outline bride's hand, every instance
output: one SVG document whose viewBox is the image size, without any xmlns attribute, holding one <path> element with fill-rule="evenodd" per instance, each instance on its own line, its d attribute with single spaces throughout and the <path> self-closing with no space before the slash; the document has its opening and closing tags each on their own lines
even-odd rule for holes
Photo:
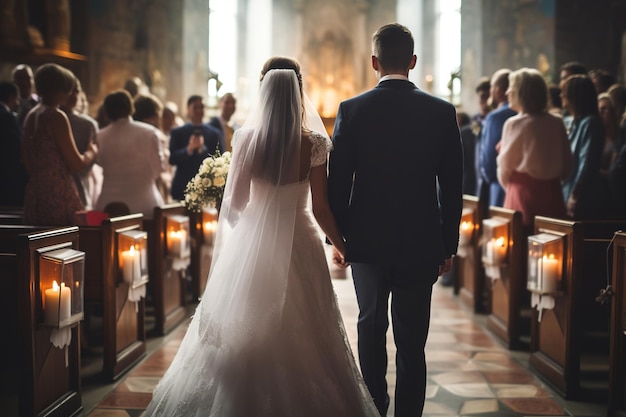
<svg viewBox="0 0 626 417">
<path fill-rule="evenodd" d="M 334 246 L 333 248 L 333 256 L 332 258 L 335 265 L 341 268 L 345 268 L 349 266 L 349 263 L 345 261 L 344 255 L 342 255 Z"/>
</svg>

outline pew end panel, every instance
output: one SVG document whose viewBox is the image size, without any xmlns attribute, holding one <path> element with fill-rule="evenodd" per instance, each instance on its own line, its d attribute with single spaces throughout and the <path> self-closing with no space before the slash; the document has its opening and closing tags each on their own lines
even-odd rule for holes
<svg viewBox="0 0 626 417">
<path fill-rule="evenodd" d="M 487 313 L 489 309 L 489 301 L 485 293 L 485 280 L 480 251 L 481 225 L 484 213 L 484 209 L 476 196 L 463 195 L 463 214 L 461 222 L 459 249 L 455 258 L 454 291 L 459 295 L 462 302 L 476 313 Z"/>
<path fill-rule="evenodd" d="M 609 359 L 610 363 L 608 403 L 608 417 L 626 417 L 626 345 L 625 341 L 626 333 L 626 232 L 617 232 L 615 236 L 613 251 L 613 266 L 612 283 L 614 294 L 612 299 L 611 312 L 610 353 Z"/>
<path fill-rule="evenodd" d="M 80 329 L 79 322 L 75 322 L 69 329 L 71 340 L 68 346 L 62 349 L 53 346 L 50 339 L 53 327 L 44 324 L 44 312 L 42 302 L 42 292 L 39 287 L 40 259 L 46 252 L 64 248 L 79 249 L 78 227 L 72 226 L 19 235 L 18 239 L 17 260 L 18 316 L 20 340 L 19 383 L 20 388 L 19 407 L 21 416 L 78 416 L 82 411 L 82 404 L 80 378 Z"/>
<path fill-rule="evenodd" d="M 80 226 L 81 246 L 88 255 L 86 267 L 86 304 L 91 314 L 102 313 L 103 376 L 108 380 L 116 380 L 142 358 L 146 352 L 145 307 L 145 298 L 134 301 L 129 298 L 129 284 L 123 279 L 120 242 L 121 235 L 126 232 L 143 230 L 143 214 L 132 214 L 105 219 L 100 226 Z M 87 328 L 92 334 L 95 330 L 90 328 L 91 324 L 87 319 Z"/>
<path fill-rule="evenodd" d="M 144 225 L 149 232 L 149 239 L 148 243 L 149 251 L 151 284 L 149 288 L 152 298 L 155 320 L 155 335 L 161 336 L 166 334 L 183 321 L 186 315 L 187 270 L 190 262 L 189 255 L 173 256 L 171 244 L 168 249 L 168 221 L 173 218 L 183 221 L 183 217 L 189 219 L 187 210 L 182 203 L 173 203 L 155 207 L 153 219 L 144 221 Z M 188 238 L 191 227 L 193 223 L 189 222 Z M 181 248 L 177 247 L 176 252 Z"/>
<path fill-rule="evenodd" d="M 521 212 L 493 206 L 488 209 L 487 218 L 483 219 L 482 242 L 482 259 L 485 270 L 486 282 L 491 303 L 490 312 L 487 318 L 487 327 L 508 349 L 518 349 L 523 345 L 521 336 L 528 332 L 525 320 L 523 313 L 530 307 L 529 295 L 526 291 L 526 266 L 525 262 L 526 240 L 523 230 Z M 496 231 L 494 235 L 490 236 L 490 229 Z M 506 236 L 500 236 L 503 232 Z"/>
</svg>

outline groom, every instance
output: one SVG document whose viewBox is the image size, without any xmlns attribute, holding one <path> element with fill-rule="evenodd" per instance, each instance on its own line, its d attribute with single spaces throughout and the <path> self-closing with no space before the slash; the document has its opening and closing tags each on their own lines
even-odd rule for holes
<svg viewBox="0 0 626 417">
<path fill-rule="evenodd" d="M 389 404 L 386 377 L 387 366 L 386 335 L 388 328 L 388 302 L 391 294 L 391 312 L 394 338 L 397 349 L 396 364 L 395 417 L 421 417 L 425 401 L 426 369 L 424 350 L 429 327 L 432 286 L 440 275 L 448 271 L 457 248 L 459 225 L 462 207 L 462 176 L 463 168 L 462 145 L 454 107 L 449 103 L 425 93 L 407 79 L 416 62 L 413 37 L 407 28 L 398 24 L 389 24 L 380 28 L 373 36 L 372 65 L 380 81 L 375 88 L 340 104 L 333 133 L 334 150 L 330 154 L 328 187 L 330 205 L 346 242 L 346 261 L 351 264 L 359 309 L 358 332 L 358 349 L 361 371 L 380 414 L 385 417 Z"/>
</svg>

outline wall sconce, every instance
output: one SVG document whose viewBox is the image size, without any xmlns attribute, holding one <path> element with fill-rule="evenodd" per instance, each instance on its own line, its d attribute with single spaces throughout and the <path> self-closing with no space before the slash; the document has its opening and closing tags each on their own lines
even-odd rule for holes
<svg viewBox="0 0 626 417">
<path fill-rule="evenodd" d="M 509 223 L 506 219 L 494 217 L 492 218 L 484 219 L 482 223 L 484 243 L 482 249 L 482 259 L 484 264 L 492 266 L 502 266 L 506 265 L 509 242 Z"/>
<path fill-rule="evenodd" d="M 214 207 L 205 207 L 202 211 L 202 218 L 203 230 L 204 244 L 211 246 L 214 244 L 215 234 L 217 230 L 218 218 L 218 210 Z"/>
<path fill-rule="evenodd" d="M 561 290 L 564 246 L 562 237 L 560 236 L 548 233 L 541 233 L 528 237 L 528 270 L 527 289 L 532 292 L 542 294 L 550 294 L 555 293 Z"/>
<path fill-rule="evenodd" d="M 124 282 L 133 288 L 145 285 L 148 281 L 148 276 L 147 241 L 148 235 L 146 231 L 136 230 L 123 231 L 118 233 L 118 260 L 120 273 Z"/>
</svg>

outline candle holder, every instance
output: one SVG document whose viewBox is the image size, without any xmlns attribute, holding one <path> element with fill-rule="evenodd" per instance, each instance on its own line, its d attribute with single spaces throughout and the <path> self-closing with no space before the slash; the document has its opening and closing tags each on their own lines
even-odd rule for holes
<svg viewBox="0 0 626 417">
<path fill-rule="evenodd" d="M 58 329 L 66 328 L 80 322 L 84 317 L 84 293 L 83 289 L 84 277 L 85 253 L 69 248 L 62 248 L 41 253 L 39 260 L 39 285 L 44 316 L 43 324 Z"/>
<path fill-rule="evenodd" d="M 462 212 L 461 220 L 459 228 L 459 246 L 468 246 L 473 243 L 474 235 L 474 231 L 476 227 L 474 223 L 474 210 L 469 208 L 464 208 Z"/>
<path fill-rule="evenodd" d="M 202 220 L 203 234 L 204 244 L 210 246 L 214 244 L 218 221 L 218 210 L 214 206 L 211 206 L 203 208 L 202 213 Z"/>
<path fill-rule="evenodd" d="M 509 239 L 509 220 L 497 217 L 492 218 L 484 219 L 482 223 L 483 234 L 482 257 L 483 264 L 490 266 L 505 266 L 507 262 Z"/>
<path fill-rule="evenodd" d="M 117 247 L 119 271 L 123 281 L 134 289 L 146 285 L 149 279 L 148 266 L 148 255 L 147 245 L 148 235 L 146 231 L 136 230 L 119 231 L 117 237 L 118 243 Z"/>
<path fill-rule="evenodd" d="M 170 215 L 166 217 L 166 232 L 167 252 L 170 257 L 182 259 L 188 258 L 190 254 L 189 233 L 189 217 L 182 215 Z"/>
<path fill-rule="evenodd" d="M 527 289 L 533 293 L 544 294 L 553 294 L 561 291 L 562 283 L 564 244 L 562 236 L 549 233 L 540 233 L 528 237 L 528 266 Z"/>
</svg>

